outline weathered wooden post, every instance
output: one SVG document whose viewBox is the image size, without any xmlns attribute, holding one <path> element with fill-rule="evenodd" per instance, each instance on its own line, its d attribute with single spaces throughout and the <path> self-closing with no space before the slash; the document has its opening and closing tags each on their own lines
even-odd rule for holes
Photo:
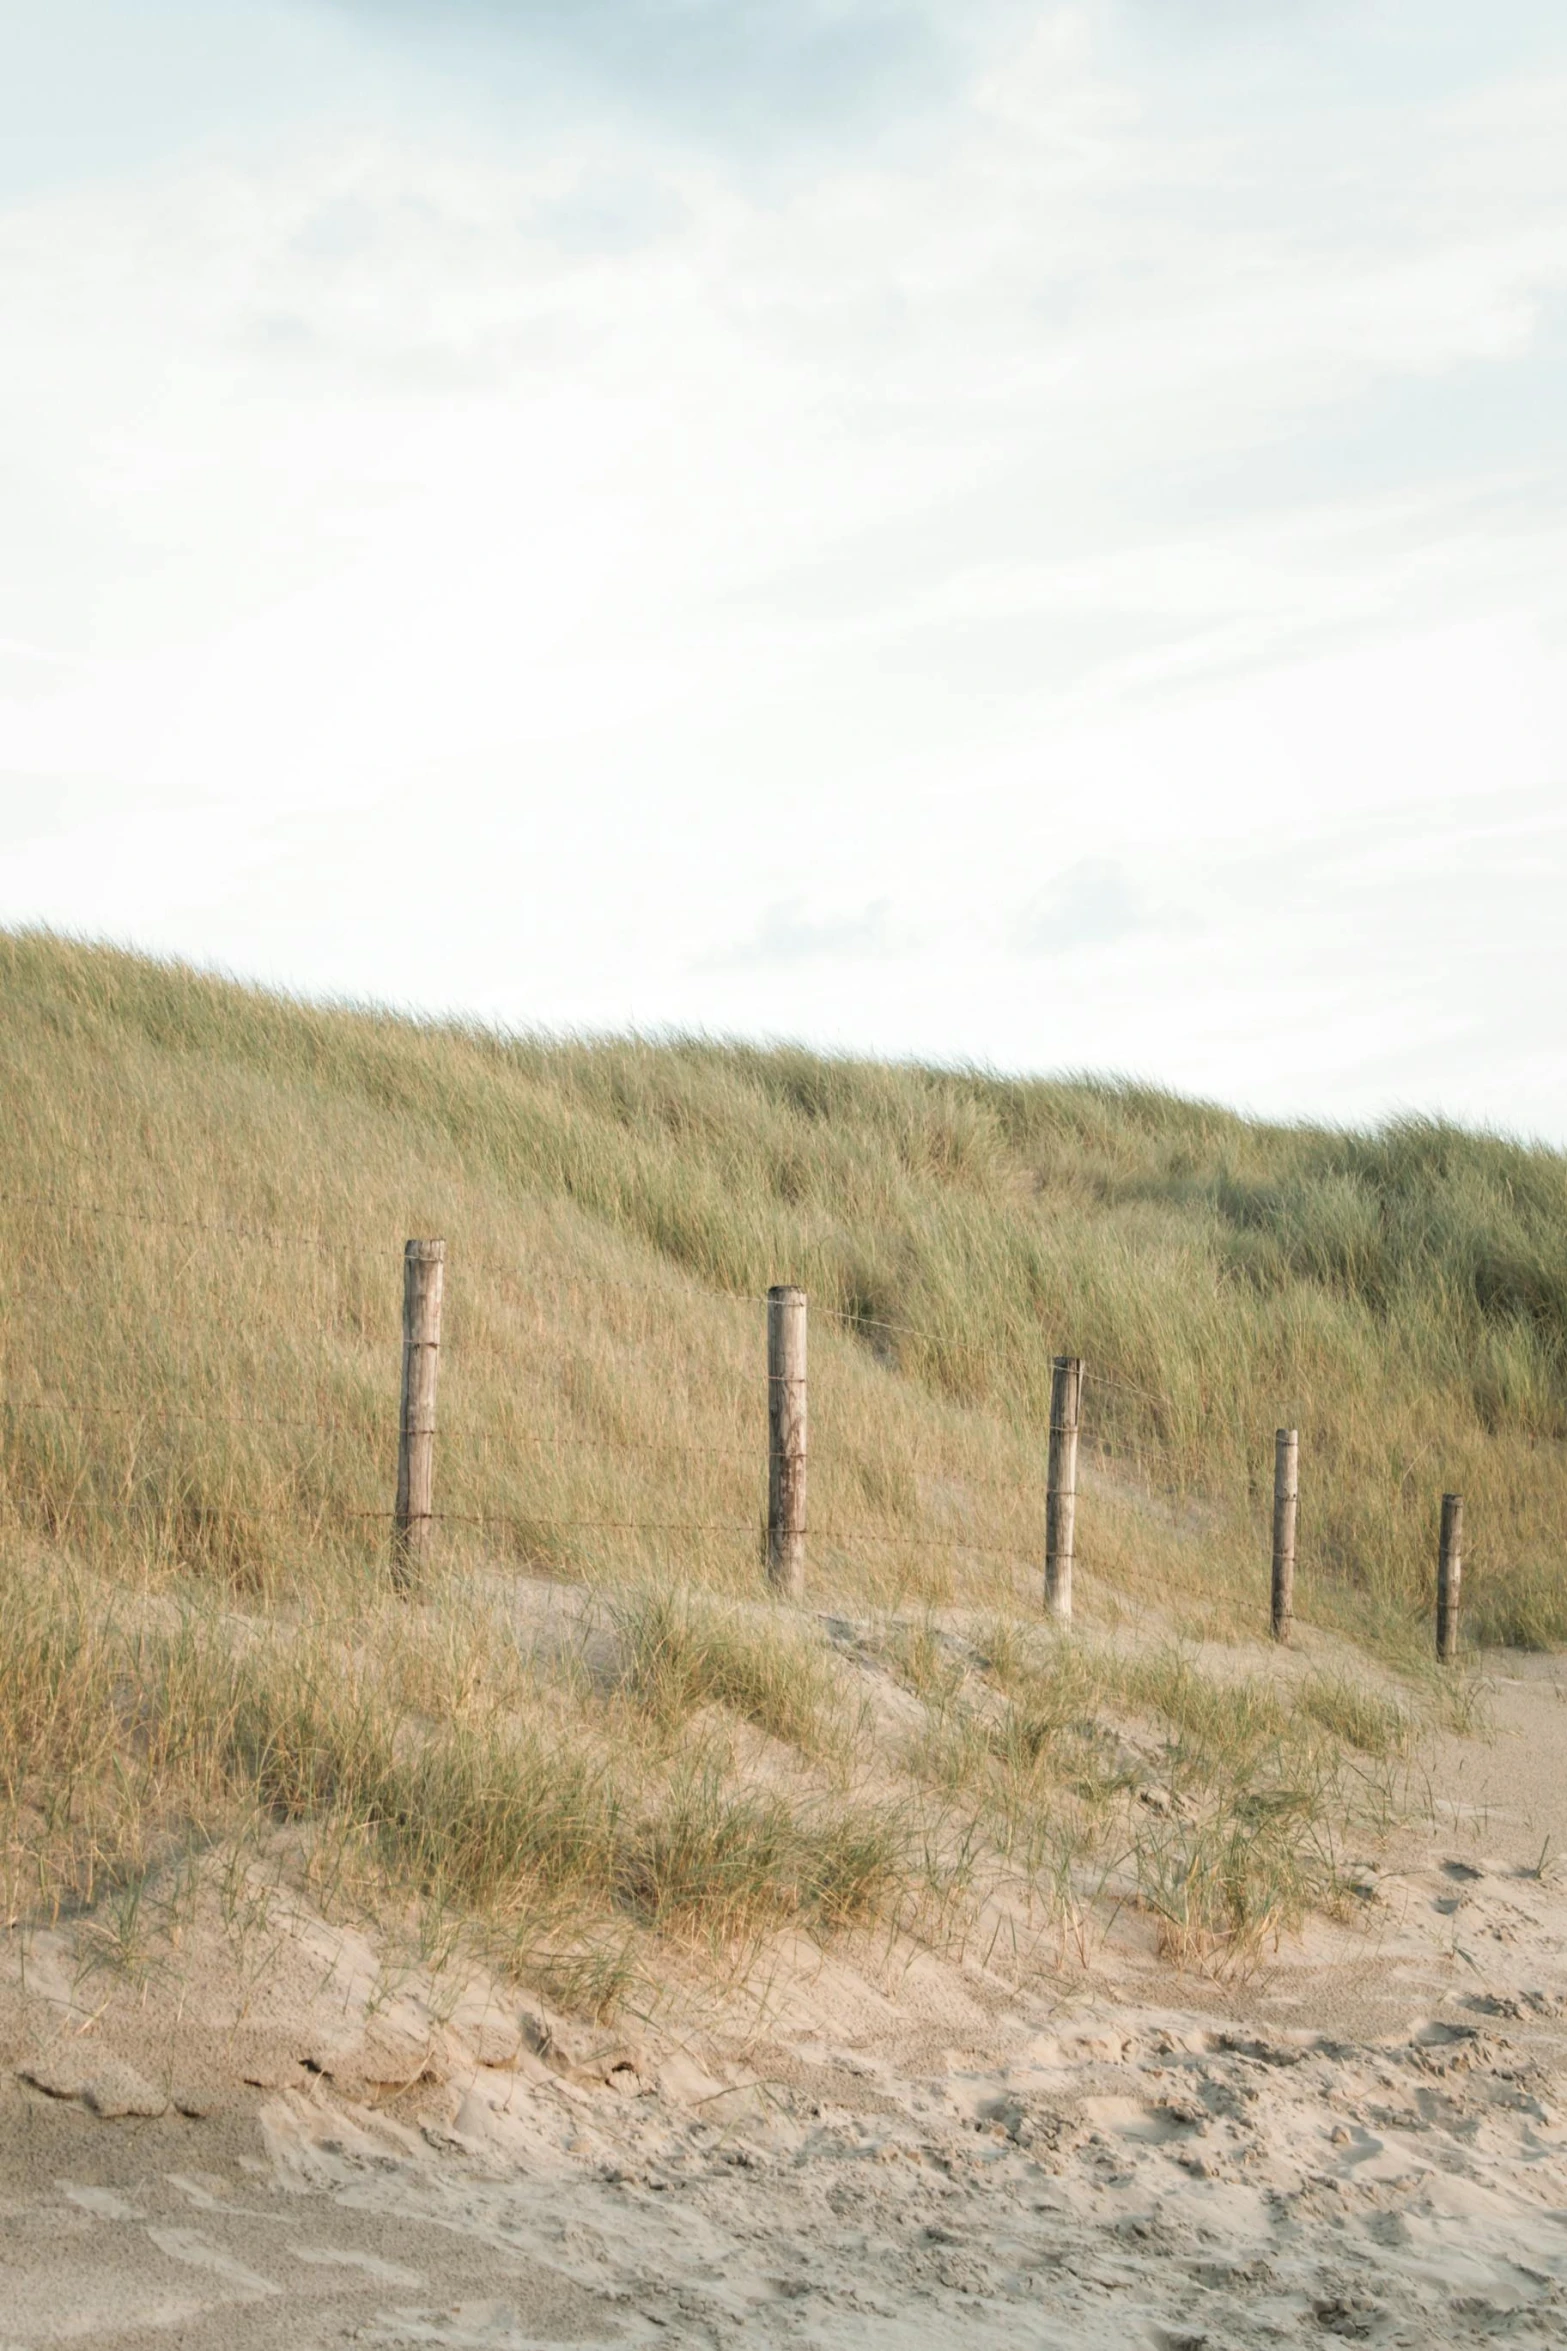
<svg viewBox="0 0 1567 2351">
<path fill-rule="evenodd" d="M 1053 1359 L 1047 1479 L 1045 1600 L 1048 1613 L 1063 1624 L 1072 1618 L 1072 1583 L 1074 1554 L 1076 1478 L 1082 1368 L 1081 1359 L 1058 1355 Z"/>
<path fill-rule="evenodd" d="M 1437 1593 L 1436 1649 L 1439 1661 L 1446 1664 L 1457 1660 L 1462 1567 L 1463 1505 L 1461 1495 L 1449 1493 L 1442 1497 Z"/>
<path fill-rule="evenodd" d="M 806 1557 L 807 1352 L 807 1299 L 804 1291 L 790 1284 L 770 1287 L 767 1302 L 767 1340 L 769 1452 L 767 1570 L 769 1582 L 780 1595 L 797 1601 L 803 1597 Z"/>
<path fill-rule="evenodd" d="M 1276 1433 L 1272 1553 L 1271 1622 L 1273 1639 L 1287 1644 L 1292 1634 L 1298 1492 L 1298 1431 L 1280 1428 Z"/>
<path fill-rule="evenodd" d="M 432 1515 L 435 1415 L 446 1243 L 441 1239 L 410 1239 L 405 1246 L 402 1357 L 397 1494 L 394 1522 L 393 1579 L 402 1587 L 410 1583 L 426 1548 Z"/>
</svg>

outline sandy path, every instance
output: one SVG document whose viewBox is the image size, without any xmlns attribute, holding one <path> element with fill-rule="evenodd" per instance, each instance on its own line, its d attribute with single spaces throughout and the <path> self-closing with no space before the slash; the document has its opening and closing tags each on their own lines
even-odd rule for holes
<svg viewBox="0 0 1567 2351">
<path fill-rule="evenodd" d="M 11 2065 L 0 2101 L 0 2348 L 61 2343 L 312 2351 L 343 2344 L 477 2346 L 614 2343 L 876 2346 L 1232 2347 L 1344 2339 L 1412 2346 L 1567 2341 L 1567 1888 L 1549 1858 L 1567 1839 L 1567 1709 L 1552 1666 L 1517 1665 L 1497 1676 L 1493 1742 L 1446 1741 L 1435 1758 L 1432 1818 L 1367 1870 L 1363 1927 L 1315 1930 L 1247 1987 L 1208 1987 L 1108 1945 L 1091 1974 L 1022 1999 L 981 1974 L 922 1960 L 891 1982 L 840 1956 L 782 1977 L 766 2038 L 672 2054 L 667 2042 L 538 2054 L 452 2033 L 413 2088 L 353 2091 L 347 2065 L 311 2074 L 276 2016 L 268 2026 L 275 2086 L 189 2095 L 210 2112 L 98 2118 L 83 2101 L 135 2103 L 113 2061 L 172 2083 L 154 2000 L 112 2002 L 97 2018 L 48 1946 L 0 2011 Z M 187 2066 L 200 2073 L 199 2002 L 180 2011 Z M 69 2091 L 52 2097 L 17 2076 L 19 2065 Z M 411 1994 L 398 2030 L 417 2036 Z"/>
</svg>

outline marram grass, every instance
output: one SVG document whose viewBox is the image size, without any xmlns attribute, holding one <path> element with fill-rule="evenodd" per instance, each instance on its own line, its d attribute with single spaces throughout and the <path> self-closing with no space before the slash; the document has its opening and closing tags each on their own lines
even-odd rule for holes
<svg viewBox="0 0 1567 2351">
<path fill-rule="evenodd" d="M 1027 1082 L 692 1042 L 553 1042 L 302 1005 L 126 955 L 29 934 L 0 939 L 0 1222 L 9 1273 L 0 1307 L 0 1475 L 12 1524 L 144 1580 L 195 1578 L 274 1598 L 323 1571 L 379 1575 L 392 1496 L 401 1242 L 438 1232 L 450 1243 L 437 1476 L 445 1549 L 563 1573 L 754 1589 L 763 1498 L 762 1294 L 772 1280 L 798 1279 L 812 1296 L 812 1551 L 817 1595 L 931 1604 L 1014 1590 L 1039 1559 L 1050 1354 L 1079 1351 L 1087 1364 L 1079 1581 L 1083 1594 L 1175 1594 L 1258 1621 L 1275 1425 L 1301 1428 L 1300 1613 L 1389 1643 L 1425 1637 L 1442 1490 L 1466 1494 L 1468 1629 L 1475 1639 L 1555 1642 L 1567 1628 L 1567 1163 L 1560 1154 L 1410 1120 L 1370 1134 L 1275 1126 L 1110 1082 Z"/>
<path fill-rule="evenodd" d="M 1181 1938 L 1257 1936 L 1326 1885 L 1323 1834 L 1350 1767 L 1386 1771 L 1412 1735 L 1402 1711 L 1349 1674 L 1311 1678 L 1292 1697 L 1208 1684 L 1160 1650 L 1110 1687 L 1083 1649 L 1036 1644 L 1050 1355 L 1086 1359 L 1077 1585 L 1083 1618 L 1251 1633 L 1264 1624 L 1273 1428 L 1301 1429 L 1298 1616 L 1410 1666 L 1428 1651 L 1439 1494 L 1466 1495 L 1465 1639 L 1553 1644 L 1567 1634 L 1567 1164 L 1560 1154 L 1416 1120 L 1365 1133 L 1270 1125 L 1110 1081 L 1031 1082 L 692 1041 L 556 1041 L 298 1003 L 125 954 L 31 934 L 0 938 L 0 1538 L 8 1582 L 0 1753 L 8 1896 L 20 1915 L 76 1903 L 244 1811 L 350 1841 L 392 1880 L 537 1952 L 588 1916 L 737 1938 L 794 1915 L 822 1930 L 933 1894 L 941 1912 L 976 1834 L 1061 1884 L 1130 1801 L 1140 1870 Z M 766 1606 L 759 1569 L 765 1484 L 764 1289 L 787 1278 L 811 1294 L 810 1607 L 885 1630 L 885 1664 L 924 1712 L 918 1754 L 870 1755 L 863 1689 L 814 1627 Z M 449 1242 L 435 1485 L 441 1518 L 420 1591 L 399 1605 L 388 1591 L 402 1241 L 419 1233 Z M 596 1591 L 613 1667 L 568 1642 L 552 1666 L 494 1634 L 496 1596 L 541 1576 Z M 1171 1808 L 1142 1806 L 1107 1721 L 1116 1712 L 1164 1727 Z M 956 1649 L 934 1630 L 944 1615 L 988 1628 Z"/>
</svg>

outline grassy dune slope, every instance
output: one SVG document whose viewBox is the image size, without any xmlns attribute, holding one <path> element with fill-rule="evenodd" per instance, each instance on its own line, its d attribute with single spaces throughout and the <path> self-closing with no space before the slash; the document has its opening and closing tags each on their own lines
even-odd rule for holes
<svg viewBox="0 0 1567 2351">
<path fill-rule="evenodd" d="M 1557 1154 L 1412 1122 L 1369 1135 L 1267 1125 L 1114 1084 L 1022 1082 L 701 1044 L 555 1044 L 300 1006 L 129 957 L 31 936 L 0 941 L 0 1192 L 10 1274 L 1 1311 L 4 1503 L 13 1520 L 87 1555 L 264 1588 L 327 1548 L 371 1564 L 389 1499 L 401 1243 L 408 1232 L 443 1232 L 452 1251 L 439 1475 L 444 1510 L 498 1518 L 493 1548 L 568 1571 L 664 1562 L 721 1587 L 755 1579 L 761 1294 L 772 1279 L 799 1279 L 813 1296 L 813 1518 L 830 1587 L 940 1601 L 1038 1548 L 1050 1352 L 1069 1346 L 1087 1359 L 1086 1441 L 1112 1472 L 1082 1512 L 1083 1582 L 1255 1601 L 1276 1422 L 1302 1428 L 1302 1613 L 1395 1636 L 1430 1600 L 1435 1500 L 1445 1485 L 1469 1497 L 1472 1626 L 1481 1638 L 1558 1639 L 1567 1627 L 1567 1163 Z M 623 1533 L 625 1521 L 726 1529 L 681 1537 Z"/>
<path fill-rule="evenodd" d="M 1059 1657 L 1027 1646 L 1037 1595 L 1050 1353 L 1070 1347 L 1088 1363 L 1079 1586 L 1089 1620 L 1156 1607 L 1173 1628 L 1255 1628 L 1264 1612 L 1272 1428 L 1296 1421 L 1302 1440 L 1300 1615 L 1408 1659 L 1424 1645 L 1440 1490 L 1467 1494 L 1472 1636 L 1554 1643 L 1567 1631 L 1567 1160 L 1417 1121 L 1366 1134 L 1275 1127 L 1115 1083 L 1028 1082 L 699 1043 L 555 1043 L 300 1005 L 129 956 L 32 935 L 0 939 L 0 1219 L 7 1272 L 0 1308 L 0 1758 L 10 1881 L 90 1898 L 110 1855 L 150 1867 L 172 1819 L 209 1820 L 243 1793 L 275 1819 L 353 1822 L 427 1894 L 471 1908 L 507 1889 L 530 1937 L 567 1887 L 658 1927 L 699 1887 L 832 1919 L 876 1905 L 893 1879 L 946 1901 L 930 1826 L 857 1789 L 831 1663 L 780 1631 L 747 1652 L 731 1603 L 756 1597 L 763 1484 L 762 1291 L 791 1278 L 812 1295 L 812 1601 L 886 1626 L 889 1666 L 929 1712 L 918 1785 L 966 1795 L 996 1851 L 1029 1837 L 1045 1788 L 1131 1783 L 1069 1751 L 1082 1734 Z M 419 1232 L 450 1244 L 437 1487 L 444 1519 L 425 1591 L 401 1610 L 386 1598 L 402 1240 Z M 1235 1733 L 1229 1829 L 1251 1839 L 1330 1758 L 1397 1744 L 1398 1725 L 1356 1726 L 1349 1696 L 1323 1685 Z M 475 1598 L 523 1567 L 607 1593 L 617 1665 L 594 1681 L 588 1649 L 546 1689 Z M 1175 1672 L 1099 1699 L 1153 1716 L 1188 1757 L 1218 1753 L 1202 1700 Z M 933 1608 L 987 1620 L 955 1681 L 918 1664 L 906 1628 Z M 791 1755 L 788 1799 L 701 1730 L 704 1707 Z M 731 1610 L 648 1637 L 649 1590 Z M 1203 1863 L 1221 1914 L 1233 1891 L 1219 1847 Z M 1191 1839 L 1154 1871 L 1194 1885 Z"/>
</svg>

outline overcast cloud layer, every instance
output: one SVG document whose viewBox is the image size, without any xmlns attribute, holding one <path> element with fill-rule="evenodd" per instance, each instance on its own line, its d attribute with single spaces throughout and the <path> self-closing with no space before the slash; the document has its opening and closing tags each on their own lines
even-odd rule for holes
<svg viewBox="0 0 1567 2351">
<path fill-rule="evenodd" d="M 1561 934 L 1567 871 L 1567 24 L 1555 6 L 1143 0 L 1075 7 L 829 0 L 56 0 L 0 34 L 0 915 L 115 936 L 289 983 L 554 1025 L 683 1024 L 1026 1067 L 1116 1067 L 1275 1111 L 1356 1117 L 1419 1104 L 1567 1140 Z"/>
</svg>

